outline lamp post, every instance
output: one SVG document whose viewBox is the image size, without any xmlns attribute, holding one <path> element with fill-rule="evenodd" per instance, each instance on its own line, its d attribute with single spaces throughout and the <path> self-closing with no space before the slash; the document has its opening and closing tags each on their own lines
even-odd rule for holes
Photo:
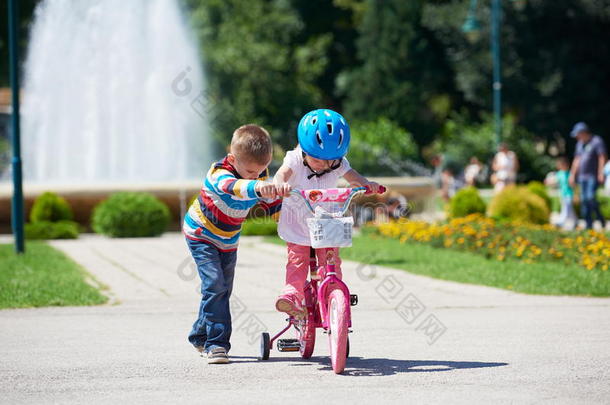
<svg viewBox="0 0 610 405">
<path fill-rule="evenodd" d="M 491 0 L 491 50 L 493 62 L 493 79 L 492 83 L 493 95 L 493 109 L 494 117 L 495 139 L 496 148 L 498 147 L 502 139 L 501 93 L 502 89 L 501 72 L 500 34 L 501 16 L 501 0 Z M 466 20 L 462 27 L 463 31 L 472 38 L 480 32 L 480 24 L 476 17 L 476 11 L 478 0 L 471 0 L 469 12 Z"/>
<path fill-rule="evenodd" d="M 20 139 L 19 81 L 18 44 L 18 0 L 9 0 L 8 4 L 9 10 L 8 16 L 9 24 L 9 50 L 12 112 L 11 117 L 12 141 L 12 166 L 13 184 L 12 213 L 12 226 L 15 239 L 15 249 L 17 253 L 24 253 L 25 249 L 24 242 L 24 234 L 23 230 L 24 226 L 22 182 L 22 169 Z"/>
</svg>

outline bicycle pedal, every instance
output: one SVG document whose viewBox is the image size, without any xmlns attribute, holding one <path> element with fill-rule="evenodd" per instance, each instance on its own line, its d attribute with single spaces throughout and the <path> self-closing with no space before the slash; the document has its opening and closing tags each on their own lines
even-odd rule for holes
<svg viewBox="0 0 610 405">
<path fill-rule="evenodd" d="M 350 294 L 350 306 L 356 306 L 358 303 L 358 295 L 356 294 Z"/>
<path fill-rule="evenodd" d="M 300 342 L 296 339 L 278 339 L 277 343 L 277 347 L 278 351 L 283 352 L 292 352 L 299 351 L 300 349 Z"/>
</svg>

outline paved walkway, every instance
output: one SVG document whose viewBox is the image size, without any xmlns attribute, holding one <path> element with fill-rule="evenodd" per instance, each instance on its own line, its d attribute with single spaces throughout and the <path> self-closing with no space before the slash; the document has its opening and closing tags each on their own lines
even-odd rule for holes
<svg viewBox="0 0 610 405">
<path fill-rule="evenodd" d="M 110 288 L 113 303 L 105 306 L 8 310 L 0 311 L 0 403 L 254 403 L 346 403 L 451 403 L 492 402 L 607 403 L 610 396 L 610 299 L 530 296 L 495 289 L 440 281 L 393 270 L 346 263 L 344 273 L 353 293 L 359 294 L 360 302 L 353 312 L 354 333 L 350 335 L 351 353 L 345 375 L 334 375 L 330 369 L 326 336 L 320 333 L 313 359 L 302 362 L 297 354 L 272 351 L 270 362 L 257 362 L 259 331 L 278 331 L 283 325 L 283 317 L 272 309 L 283 280 L 284 249 L 253 238 L 244 238 L 240 249 L 233 302 L 234 328 L 231 365 L 207 365 L 186 342 L 186 334 L 194 320 L 198 302 L 198 280 L 181 236 L 171 233 L 160 238 L 113 240 L 87 235 L 76 241 L 57 241 L 52 244 L 63 250 Z"/>
</svg>

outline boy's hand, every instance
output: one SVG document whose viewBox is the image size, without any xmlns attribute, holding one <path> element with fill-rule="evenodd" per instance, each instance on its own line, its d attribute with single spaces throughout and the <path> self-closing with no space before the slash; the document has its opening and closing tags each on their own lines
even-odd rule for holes
<svg viewBox="0 0 610 405">
<path fill-rule="evenodd" d="M 275 198 L 276 196 L 276 187 L 274 184 L 266 182 L 260 181 L 256 184 L 255 191 L 257 192 L 264 198 Z"/>
<path fill-rule="evenodd" d="M 385 191 L 385 187 L 382 186 L 376 182 L 368 182 L 364 185 L 370 190 L 370 193 L 374 193 L 375 194 L 379 193 L 380 194 L 384 192 Z"/>
<path fill-rule="evenodd" d="M 289 196 L 292 189 L 291 185 L 287 183 L 276 184 L 276 191 L 277 195 L 283 197 L 287 197 Z"/>
</svg>

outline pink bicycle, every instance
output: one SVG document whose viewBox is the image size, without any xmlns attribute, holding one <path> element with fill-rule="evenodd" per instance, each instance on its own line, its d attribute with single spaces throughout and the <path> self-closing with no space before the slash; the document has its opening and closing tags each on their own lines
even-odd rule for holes
<svg viewBox="0 0 610 405">
<path fill-rule="evenodd" d="M 336 276 L 333 250 L 327 250 L 327 266 L 320 270 L 316 258 L 315 249 L 334 247 L 351 246 L 351 233 L 353 222 L 352 217 L 344 217 L 350 203 L 355 196 L 362 193 L 371 193 L 365 186 L 356 188 L 319 190 L 293 190 L 292 193 L 302 198 L 309 210 L 314 214 L 314 218 L 307 219 L 310 231 L 311 245 L 309 280 L 305 283 L 304 294 L 307 313 L 304 319 L 288 318 L 286 327 L 272 337 L 266 332 L 262 333 L 259 359 L 268 360 L 274 341 L 277 341 L 277 350 L 283 352 L 299 351 L 303 359 L 311 358 L 314 350 L 316 335 L 316 328 L 323 328 L 329 339 L 330 354 L 333 371 L 338 374 L 344 370 L 349 351 L 349 341 L 348 334 L 352 325 L 351 314 L 351 307 L 358 304 L 358 296 L 350 293 L 346 284 Z M 296 339 L 278 339 L 292 326 L 296 332 Z M 318 208 L 317 203 L 334 203 L 334 212 L 327 212 Z M 385 188 L 381 186 L 380 193 L 385 192 Z"/>
</svg>

